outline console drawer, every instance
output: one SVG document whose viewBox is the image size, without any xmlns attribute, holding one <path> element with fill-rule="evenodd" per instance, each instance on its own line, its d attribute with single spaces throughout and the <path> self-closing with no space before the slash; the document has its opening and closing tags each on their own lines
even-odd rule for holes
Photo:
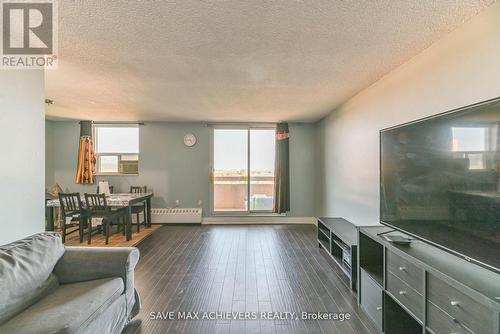
<svg viewBox="0 0 500 334">
<path fill-rule="evenodd" d="M 388 270 L 418 292 L 423 295 L 424 289 L 424 271 L 407 260 L 400 256 L 388 250 L 386 256 L 386 261 Z"/>
<path fill-rule="evenodd" d="M 459 323 L 455 322 L 452 318 L 440 309 L 430 302 L 427 302 L 427 325 L 430 330 L 437 334 L 446 333 L 469 334 L 475 334 L 470 331 Z"/>
<path fill-rule="evenodd" d="M 387 290 L 392 294 L 394 298 L 407 308 L 408 310 L 412 312 L 414 316 L 421 320 L 423 319 L 423 309 L 424 311 L 423 302 L 423 296 L 421 295 L 415 290 L 390 272 L 387 272 Z"/>
<path fill-rule="evenodd" d="M 360 269 L 360 298 L 361 306 L 368 315 L 374 322 L 379 330 L 382 331 L 382 313 L 383 297 L 382 288 L 362 269 Z"/>
<path fill-rule="evenodd" d="M 428 275 L 427 298 L 431 302 L 449 315 L 456 322 L 463 325 L 475 333 L 482 333 L 486 334 L 493 333 L 495 324 L 495 314 L 493 310 L 461 292 L 456 288 L 433 276 Z"/>
</svg>

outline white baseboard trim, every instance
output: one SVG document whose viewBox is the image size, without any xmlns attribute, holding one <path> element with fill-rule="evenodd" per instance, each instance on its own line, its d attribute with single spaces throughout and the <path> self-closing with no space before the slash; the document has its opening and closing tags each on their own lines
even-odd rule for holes
<svg viewBox="0 0 500 334">
<path fill-rule="evenodd" d="M 316 217 L 297 217 L 275 216 L 277 217 L 269 216 L 213 216 L 211 217 L 204 217 L 202 223 L 202 224 L 213 225 L 224 224 L 228 225 L 247 224 L 316 224 Z"/>
</svg>

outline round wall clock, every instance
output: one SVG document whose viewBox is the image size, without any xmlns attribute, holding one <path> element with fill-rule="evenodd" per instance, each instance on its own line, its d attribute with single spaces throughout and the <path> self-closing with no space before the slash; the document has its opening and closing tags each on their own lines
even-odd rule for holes
<svg viewBox="0 0 500 334">
<path fill-rule="evenodd" d="M 195 135 L 191 133 L 189 133 L 184 136 L 184 143 L 187 147 L 191 147 L 195 145 L 197 141 L 197 139 Z"/>
</svg>

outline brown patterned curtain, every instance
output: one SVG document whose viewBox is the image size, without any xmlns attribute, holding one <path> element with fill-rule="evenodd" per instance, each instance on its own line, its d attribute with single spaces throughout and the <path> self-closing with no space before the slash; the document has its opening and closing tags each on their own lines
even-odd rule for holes
<svg viewBox="0 0 500 334">
<path fill-rule="evenodd" d="M 290 189 L 289 166 L 289 129 L 287 123 L 279 123 L 276 128 L 276 155 L 275 178 L 275 206 L 274 211 L 277 213 L 284 213 L 290 210 Z"/>
<path fill-rule="evenodd" d="M 78 163 L 76 179 L 76 184 L 93 184 L 94 182 L 95 167 L 96 161 L 94 153 L 94 146 L 92 138 L 92 121 L 80 121 L 80 140 L 78 158 Z"/>
</svg>

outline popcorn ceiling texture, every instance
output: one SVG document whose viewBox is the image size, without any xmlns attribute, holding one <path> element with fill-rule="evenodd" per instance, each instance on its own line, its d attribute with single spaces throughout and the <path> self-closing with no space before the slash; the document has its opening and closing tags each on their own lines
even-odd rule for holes
<svg viewBox="0 0 500 334">
<path fill-rule="evenodd" d="M 130 1 L 74 0 L 59 2 L 59 69 L 46 71 L 46 95 L 57 102 L 47 109 L 48 118 L 55 119 L 192 121 L 316 121 L 345 101 L 424 49 L 496 1 L 492 0 L 346 1 L 239 1 Z"/>
</svg>

